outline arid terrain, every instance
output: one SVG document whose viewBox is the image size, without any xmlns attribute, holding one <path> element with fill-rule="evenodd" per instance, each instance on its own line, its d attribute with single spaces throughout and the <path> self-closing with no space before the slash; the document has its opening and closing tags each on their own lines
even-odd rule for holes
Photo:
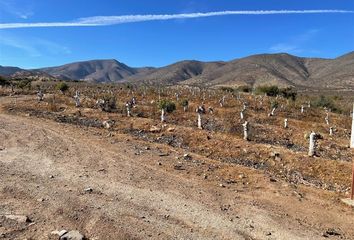
<svg viewBox="0 0 354 240">
<path fill-rule="evenodd" d="M 33 70 L 26 70 L 15 67 L 10 67 L 0 66 L 0 75 L 17 79 L 25 78 L 47 80 L 59 79 L 60 80 L 78 80 L 87 82 L 112 83 L 141 83 L 158 86 L 159 85 L 175 85 L 211 87 L 213 88 L 224 87 L 236 87 L 242 85 L 249 85 L 256 86 L 265 85 L 290 86 L 299 88 L 329 90 L 354 90 L 353 68 L 354 64 L 354 52 L 349 52 L 345 54 L 332 59 L 299 57 L 285 53 L 271 54 L 261 54 L 253 55 L 229 61 L 223 61 L 205 62 L 193 60 L 184 60 L 161 67 L 131 67 L 114 59 L 98 60 L 93 60 L 71 63 L 55 67 L 51 67 Z"/>
<path fill-rule="evenodd" d="M 330 125 L 325 122 L 325 110 L 307 105 L 305 98 L 293 102 L 281 97 L 276 100 L 279 104 L 274 116 L 267 116 L 276 97 L 256 96 L 246 93 L 237 94 L 213 90 L 198 90 L 182 88 L 166 88 L 158 93 L 157 89 L 122 87 L 111 88 L 105 85 L 90 87 L 73 84 L 64 94 L 50 87 L 45 88 L 44 101 L 38 101 L 34 90 L 2 90 L 0 98 L 0 239 L 59 239 L 52 231 L 77 230 L 88 239 L 311 239 L 354 239 L 354 210 L 340 200 L 349 197 L 353 151 L 348 147 L 351 123 L 350 115 L 342 99 L 343 113 L 329 112 Z M 166 115 L 166 122 L 160 123 L 160 113 L 157 104 L 159 97 L 176 102 L 176 110 Z M 312 131 L 322 134 L 317 146 L 317 157 L 308 157 L 308 134 Z M 240 113 L 243 103 L 247 103 L 245 118 L 250 124 L 250 141 L 243 140 Z M 103 111 L 96 106 L 96 101 L 109 95 L 118 105 L 110 111 Z M 196 107 L 202 103 L 214 110 L 202 115 L 203 129 L 197 129 Z M 131 110 L 131 117 L 127 117 L 125 105 L 134 95 L 138 101 Z M 76 89 L 80 90 L 81 107 L 76 107 L 73 98 Z M 189 105 L 186 113 L 178 103 L 183 99 L 188 99 Z M 284 117 L 288 119 L 290 125 L 286 130 L 283 126 Z M 335 130 L 332 136 L 328 134 L 329 126 L 333 126 Z M 300 112 L 301 105 L 306 105 L 304 113 Z M 225 96 L 223 106 L 218 103 Z M 108 120 L 109 126 L 102 124 Z"/>
</svg>

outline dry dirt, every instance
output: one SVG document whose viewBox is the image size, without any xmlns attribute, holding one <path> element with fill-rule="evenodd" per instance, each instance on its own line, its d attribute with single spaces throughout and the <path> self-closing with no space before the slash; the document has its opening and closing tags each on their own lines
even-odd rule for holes
<svg viewBox="0 0 354 240">
<path fill-rule="evenodd" d="M 144 141 L 129 134 L 119 133 L 109 134 L 108 130 L 100 128 L 76 126 L 23 114 L 11 114 L 3 107 L 14 100 L 10 97 L 0 97 L 0 179 L 0 239 L 57 239 L 49 234 L 56 229 L 78 230 L 89 239 L 327 239 L 354 239 L 354 210 L 340 202 L 342 194 L 306 186 L 290 184 L 280 179 L 271 179 L 264 171 L 224 162 L 194 153 L 189 153 L 190 157 L 184 158 L 185 150 L 161 143 Z M 23 223 L 4 218 L 5 214 L 26 215 L 31 221 Z M 25 100 L 35 101 L 35 96 L 24 96 L 17 99 L 19 103 Z M 93 191 L 84 191 L 89 187 Z"/>
</svg>

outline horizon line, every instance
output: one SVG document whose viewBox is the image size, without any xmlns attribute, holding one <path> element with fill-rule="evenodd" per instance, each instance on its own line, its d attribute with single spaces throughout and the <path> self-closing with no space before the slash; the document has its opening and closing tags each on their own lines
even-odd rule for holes
<svg viewBox="0 0 354 240">
<path fill-rule="evenodd" d="M 313 58 L 329 60 L 334 60 L 341 57 L 345 56 L 345 55 L 354 53 L 354 50 L 350 50 L 343 53 L 334 57 L 326 57 L 304 56 L 291 54 L 287 52 L 277 52 L 273 53 L 267 52 L 250 54 L 246 55 L 225 60 L 212 60 L 190 59 L 182 59 L 178 60 L 178 59 L 170 63 L 159 65 L 144 65 L 140 66 L 132 65 L 128 63 L 121 61 L 116 58 L 106 58 L 82 59 L 69 61 L 65 63 L 58 64 L 49 66 L 48 65 L 40 67 L 29 67 L 8 65 L 4 65 L 0 64 L 1 67 L 17 67 L 26 70 L 39 70 L 45 68 L 59 67 L 62 66 L 70 64 L 77 63 L 93 61 L 106 61 L 113 60 L 126 65 L 129 67 L 134 68 L 143 68 L 147 67 L 158 68 L 164 67 L 177 63 L 185 61 L 194 61 L 207 63 L 220 62 L 228 62 L 254 56 L 261 55 L 275 55 L 286 54 L 294 57 L 301 58 Z"/>
</svg>

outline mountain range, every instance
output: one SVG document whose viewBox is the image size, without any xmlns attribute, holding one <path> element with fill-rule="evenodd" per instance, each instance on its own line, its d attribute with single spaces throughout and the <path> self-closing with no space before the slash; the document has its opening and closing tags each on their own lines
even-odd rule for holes
<svg viewBox="0 0 354 240">
<path fill-rule="evenodd" d="M 96 60 L 77 62 L 55 67 L 44 68 L 31 70 L 26 70 L 15 67 L 8 67 L 0 66 L 0 75 L 16 78 L 25 77 L 44 79 L 78 80 L 82 81 L 106 83 L 110 82 L 114 83 L 119 82 L 141 83 L 165 85 L 174 85 L 178 84 L 211 87 L 216 87 L 225 86 L 234 87 L 242 85 L 249 85 L 253 86 L 262 85 L 269 85 L 288 86 L 310 88 L 328 88 L 332 89 L 345 88 L 354 88 L 354 51 L 333 59 L 311 58 L 299 57 L 284 53 L 274 54 L 262 54 L 254 55 L 226 62 L 221 61 L 211 62 L 204 62 L 192 60 L 181 61 L 167 66 L 157 68 L 151 67 L 136 68 L 128 66 L 114 59 L 106 60 Z"/>
</svg>

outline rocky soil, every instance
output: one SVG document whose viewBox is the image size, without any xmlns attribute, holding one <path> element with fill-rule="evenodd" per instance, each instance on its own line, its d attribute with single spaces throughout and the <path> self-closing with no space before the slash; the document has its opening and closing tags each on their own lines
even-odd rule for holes
<svg viewBox="0 0 354 240">
<path fill-rule="evenodd" d="M 71 105 L 65 105 L 65 110 L 51 111 L 42 103 L 37 104 L 34 95 L 17 96 L 15 105 L 13 97 L 0 96 L 0 239 L 57 239 L 65 237 L 66 232 L 91 239 L 354 239 L 354 210 L 340 201 L 347 194 L 350 176 L 351 154 L 345 146 L 344 129 L 339 129 L 340 139 L 335 142 L 336 148 L 326 148 L 330 143 L 324 140 L 321 147 L 322 151 L 319 157 L 312 159 L 307 157 L 302 134 L 295 128 L 303 124 L 297 120 L 292 121 L 291 143 L 284 141 L 287 137 L 280 128 L 272 128 L 280 132 L 281 140 L 266 138 L 267 133 L 260 130 L 255 133 L 251 142 L 244 142 L 240 136 L 231 136 L 222 131 L 194 130 L 193 122 L 180 125 L 172 116 L 169 123 L 162 126 L 155 118 L 139 117 L 128 118 L 118 113 L 103 113 L 85 108 L 78 110 Z M 112 118 L 116 124 L 110 129 L 103 128 L 99 123 Z M 342 145 L 342 151 L 335 152 Z M 207 124 L 213 124 L 211 118 Z"/>
</svg>

